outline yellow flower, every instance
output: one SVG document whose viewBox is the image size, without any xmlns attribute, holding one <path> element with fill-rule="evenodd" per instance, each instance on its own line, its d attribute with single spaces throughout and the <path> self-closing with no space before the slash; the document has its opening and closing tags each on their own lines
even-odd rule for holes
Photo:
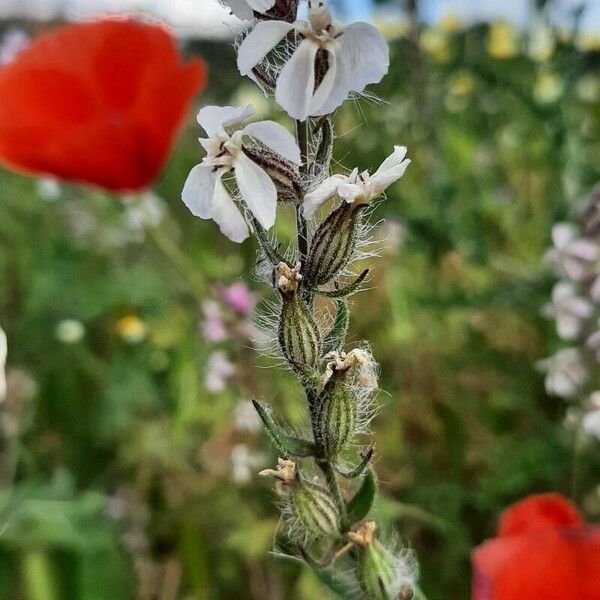
<svg viewBox="0 0 600 600">
<path fill-rule="evenodd" d="M 578 37 L 577 41 L 577 45 L 578 49 L 584 51 L 589 52 L 593 52 L 600 51 L 600 34 L 595 33 L 589 32 L 581 32 Z"/>
<path fill-rule="evenodd" d="M 147 334 L 147 326 L 145 322 L 136 315 L 131 314 L 123 317 L 117 322 L 115 328 L 117 335 L 123 339 L 126 343 L 135 344 L 144 340 Z"/>
<path fill-rule="evenodd" d="M 458 96 L 468 96 L 473 93 L 475 86 L 475 78 L 467 71 L 462 70 L 453 75 L 449 82 L 449 90 L 451 94 Z"/>
<path fill-rule="evenodd" d="M 456 33 L 464 28 L 464 22 L 458 14 L 452 12 L 448 12 L 440 19 L 439 24 L 440 29 L 445 32 L 450 33 Z"/>
<path fill-rule="evenodd" d="M 421 33 L 420 40 L 421 47 L 426 53 L 430 55 L 433 60 L 438 63 L 445 63 L 449 61 L 451 57 L 451 49 L 448 42 L 447 35 L 439 29 L 431 28 L 427 28 Z"/>
<path fill-rule="evenodd" d="M 537 102 L 541 104 L 548 104 L 557 101 L 561 96 L 563 89 L 563 82 L 558 74 L 550 72 L 546 72 L 540 74 L 537 78 L 534 89 L 534 96 Z"/>
<path fill-rule="evenodd" d="M 488 41 L 488 52 L 493 59 L 504 60 L 512 58 L 518 55 L 520 42 L 518 33 L 514 27 L 509 23 L 505 22 L 495 22 L 490 27 Z"/>
</svg>

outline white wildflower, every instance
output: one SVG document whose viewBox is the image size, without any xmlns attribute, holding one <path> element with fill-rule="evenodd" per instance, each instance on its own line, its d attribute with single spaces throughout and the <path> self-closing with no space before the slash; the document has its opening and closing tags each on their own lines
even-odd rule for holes
<svg viewBox="0 0 600 600">
<path fill-rule="evenodd" d="M 243 400 L 238 403 L 234 410 L 233 417 L 234 428 L 239 432 L 256 433 L 260 431 L 262 427 L 262 423 L 252 402 L 248 400 Z"/>
<path fill-rule="evenodd" d="M 574 281 L 580 281 L 590 273 L 590 265 L 600 257 L 600 248 L 591 240 L 579 237 L 577 229 L 574 225 L 567 223 L 557 223 L 552 230 L 552 238 L 554 246 L 546 255 L 546 259 L 553 267 L 559 276 L 565 276 Z"/>
<path fill-rule="evenodd" d="M 388 187 L 400 179 L 404 174 L 411 161 L 406 159 L 407 149 L 402 146 L 396 146 L 394 152 L 385 160 L 377 171 L 371 176 L 368 171 L 359 173 L 357 168 L 349 175 L 335 175 L 325 180 L 315 189 L 305 196 L 303 206 L 305 218 L 311 218 L 321 206 L 336 195 L 347 203 L 368 204 L 385 192 Z"/>
<path fill-rule="evenodd" d="M 57 324 L 55 330 L 55 335 L 58 340 L 64 344 L 70 345 L 79 343 L 83 338 L 85 334 L 85 326 L 80 321 L 73 319 L 64 319 Z"/>
<path fill-rule="evenodd" d="M 538 367 L 541 371 L 546 372 L 545 384 L 547 393 L 554 396 L 569 399 L 575 398 L 580 392 L 581 388 L 587 379 L 588 375 L 587 371 L 583 362 L 580 350 L 576 348 L 567 348 L 559 351 L 553 356 L 542 361 L 538 362 Z"/>
<path fill-rule="evenodd" d="M 40 198 L 48 202 L 52 202 L 58 200 L 60 197 L 62 192 L 60 183 L 56 179 L 46 177 L 38 180 L 36 188 L 37 188 L 37 193 Z"/>
<path fill-rule="evenodd" d="M 582 426 L 585 432 L 589 435 L 598 438 L 600 441 L 600 391 L 595 391 L 588 397 L 588 410 L 582 420 Z"/>
<path fill-rule="evenodd" d="M 7 388 L 6 375 L 6 363 L 8 351 L 8 347 L 7 338 L 5 333 L 0 326 L 0 404 L 6 397 Z"/>
<path fill-rule="evenodd" d="M 267 147 L 289 162 L 297 164 L 301 162 L 300 151 L 294 137 L 282 126 L 272 121 L 264 121 L 252 123 L 240 129 L 243 123 L 255 113 L 251 104 L 242 108 L 209 106 L 199 110 L 198 121 L 210 137 L 199 140 L 207 154 L 202 163 L 193 168 L 185 184 L 182 195 L 183 201 L 193 214 L 203 219 L 213 219 L 219 226 L 222 232 L 233 241 L 240 243 L 249 236 L 249 229 L 241 210 L 223 182 L 223 177 L 233 171 L 235 175 L 235 181 L 242 200 L 260 224 L 266 229 L 270 229 L 275 223 L 277 201 L 277 189 L 266 171 L 244 153 L 245 140 L 249 138 Z"/>
<path fill-rule="evenodd" d="M 238 53 L 238 67 L 242 75 L 251 75 L 253 69 L 277 46 L 291 33 L 295 32 L 302 40 L 282 69 L 277 80 L 276 99 L 279 104 L 292 118 L 303 121 L 309 116 L 329 115 L 344 102 L 351 92 L 361 93 L 367 85 L 380 82 L 389 69 L 389 49 L 387 43 L 375 27 L 367 23 L 359 22 L 344 28 L 334 22 L 327 8 L 320 3 L 310 2 L 309 22 L 264 21 L 259 23 L 240 45 Z M 321 81 L 318 81 L 317 66 L 320 50 L 326 54 L 327 69 Z"/>
<path fill-rule="evenodd" d="M 247 445 L 243 444 L 236 444 L 233 448 L 230 456 L 232 472 L 232 478 L 235 483 L 240 484 L 245 484 L 251 481 L 254 469 L 260 465 L 262 457 L 249 449 Z"/>
<path fill-rule="evenodd" d="M 552 294 L 552 302 L 544 307 L 543 312 L 546 316 L 555 318 L 558 333 L 561 338 L 569 340 L 575 339 L 581 334 L 584 323 L 592 316 L 594 308 L 592 304 L 584 298 L 577 296 L 577 292 L 575 286 L 569 282 L 561 281 L 554 286 Z"/>
<path fill-rule="evenodd" d="M 236 371 L 235 365 L 229 360 L 225 352 L 221 351 L 217 351 L 210 355 L 206 369 L 205 382 L 205 386 L 208 391 L 212 393 L 218 393 L 224 391 L 228 382 L 234 375 Z"/>
</svg>

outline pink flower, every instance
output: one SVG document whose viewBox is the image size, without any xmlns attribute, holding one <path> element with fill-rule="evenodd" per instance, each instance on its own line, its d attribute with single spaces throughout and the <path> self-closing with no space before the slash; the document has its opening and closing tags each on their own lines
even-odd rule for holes
<svg viewBox="0 0 600 600">
<path fill-rule="evenodd" d="M 204 320 L 201 325 L 201 330 L 202 334 L 206 340 L 211 342 L 216 343 L 226 340 L 229 336 L 226 324 L 223 318 L 220 306 L 216 301 L 207 300 L 202 304 L 202 308 L 204 315 Z"/>
<path fill-rule="evenodd" d="M 225 352 L 218 351 L 211 354 L 208 361 L 205 377 L 205 385 L 207 390 L 212 393 L 218 393 L 224 391 L 229 380 L 234 376 L 236 369 L 234 364 L 230 362 Z"/>
<path fill-rule="evenodd" d="M 231 310 L 240 315 L 245 316 L 249 316 L 253 311 L 256 305 L 256 297 L 243 282 L 238 282 L 226 287 L 222 287 L 217 288 L 216 292 L 221 299 L 226 303 Z"/>
</svg>

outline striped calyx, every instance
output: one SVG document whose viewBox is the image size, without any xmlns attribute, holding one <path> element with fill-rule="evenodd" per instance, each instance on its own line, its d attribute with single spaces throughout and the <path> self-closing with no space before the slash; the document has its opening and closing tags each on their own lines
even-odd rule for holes
<svg viewBox="0 0 600 600">
<path fill-rule="evenodd" d="M 278 276 L 278 285 L 282 298 L 282 306 L 279 324 L 278 338 L 283 355 L 290 366 L 297 372 L 303 375 L 309 375 L 317 369 L 322 350 L 322 341 L 320 329 L 304 300 L 299 290 L 302 279 L 300 272 L 300 264 L 293 268 L 284 263 L 280 263 L 277 268 Z"/>
<path fill-rule="evenodd" d="M 366 373 L 373 373 L 371 355 L 362 349 L 356 349 L 347 354 L 333 353 L 333 359 L 327 365 L 326 382 L 317 404 L 315 419 L 316 442 L 321 454 L 330 460 L 334 460 L 358 431 L 361 417 L 359 408 L 360 398 L 362 390 L 357 386 L 363 378 L 367 377 Z"/>
<path fill-rule="evenodd" d="M 376 523 L 367 521 L 358 531 L 348 533 L 348 538 L 358 549 L 357 574 L 364 596 L 369 600 L 410 600 L 414 593 L 414 586 L 409 566 L 404 564 L 403 560 L 397 557 L 384 546 L 376 537 Z"/>
<path fill-rule="evenodd" d="M 257 164 L 265 170 L 275 185 L 278 193 L 278 199 L 285 202 L 298 203 L 302 200 L 303 189 L 301 177 L 297 167 L 286 161 L 276 154 L 268 150 L 254 146 L 243 146 L 243 152 Z"/>
<path fill-rule="evenodd" d="M 357 237 L 357 232 L 365 205 L 359 203 L 349 204 L 345 203 L 330 214 L 327 218 L 319 227 L 314 235 L 308 258 L 305 276 L 310 285 L 315 286 L 323 285 L 330 282 L 341 275 L 352 259 L 356 247 Z"/>
<path fill-rule="evenodd" d="M 276 470 L 269 469 L 260 473 L 261 476 L 274 477 L 277 481 L 275 489 L 277 493 L 285 502 L 285 508 L 291 521 L 292 532 L 302 538 L 316 539 L 326 537 L 334 537 L 339 534 L 340 524 L 339 514 L 335 503 L 328 491 L 320 485 L 305 481 L 299 473 L 295 463 L 289 460 L 280 459 Z"/>
</svg>

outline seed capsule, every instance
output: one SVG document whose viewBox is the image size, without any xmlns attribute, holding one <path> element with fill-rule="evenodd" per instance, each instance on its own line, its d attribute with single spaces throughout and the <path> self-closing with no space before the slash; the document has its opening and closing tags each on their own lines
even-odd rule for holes
<svg viewBox="0 0 600 600">
<path fill-rule="evenodd" d="M 344 448 L 361 429 L 369 410 L 367 399 L 377 387 L 377 383 L 374 364 L 371 355 L 363 349 L 356 349 L 347 354 L 334 353 L 334 358 L 328 365 L 325 385 L 318 401 L 315 421 L 316 441 L 319 449 L 327 459 L 334 460 Z"/>
<path fill-rule="evenodd" d="M 323 285 L 331 281 L 341 274 L 351 260 L 356 247 L 357 235 L 357 230 L 360 223 L 360 217 L 365 207 L 361 204 L 348 204 L 344 204 L 332 212 L 316 231 L 309 254 L 306 271 L 306 280 L 313 286 Z"/>
<path fill-rule="evenodd" d="M 270 469 L 260 473 L 261 476 L 273 476 L 277 481 L 275 489 L 277 493 L 284 501 L 284 509 L 291 524 L 291 533 L 300 539 L 317 539 L 325 537 L 334 537 L 338 535 L 340 527 L 339 514 L 333 499 L 327 490 L 320 485 L 305 481 L 299 473 L 295 463 L 289 460 L 279 459 L 277 471 Z"/>
<path fill-rule="evenodd" d="M 410 554 L 396 555 L 384 546 L 376 537 L 376 523 L 370 522 L 364 524 L 358 531 L 349 533 L 348 537 L 358 548 L 357 574 L 362 591 L 368 600 L 409 600 L 413 597 L 414 589 L 415 566 Z"/>
<path fill-rule="evenodd" d="M 307 375 L 316 370 L 322 353 L 322 342 L 320 330 L 308 307 L 299 293 L 299 286 L 302 279 L 298 266 L 292 269 L 284 263 L 280 263 L 277 269 L 279 275 L 278 286 L 282 296 L 282 308 L 280 317 L 278 334 L 281 350 L 289 365 L 297 372 L 303 375 Z"/>
</svg>

